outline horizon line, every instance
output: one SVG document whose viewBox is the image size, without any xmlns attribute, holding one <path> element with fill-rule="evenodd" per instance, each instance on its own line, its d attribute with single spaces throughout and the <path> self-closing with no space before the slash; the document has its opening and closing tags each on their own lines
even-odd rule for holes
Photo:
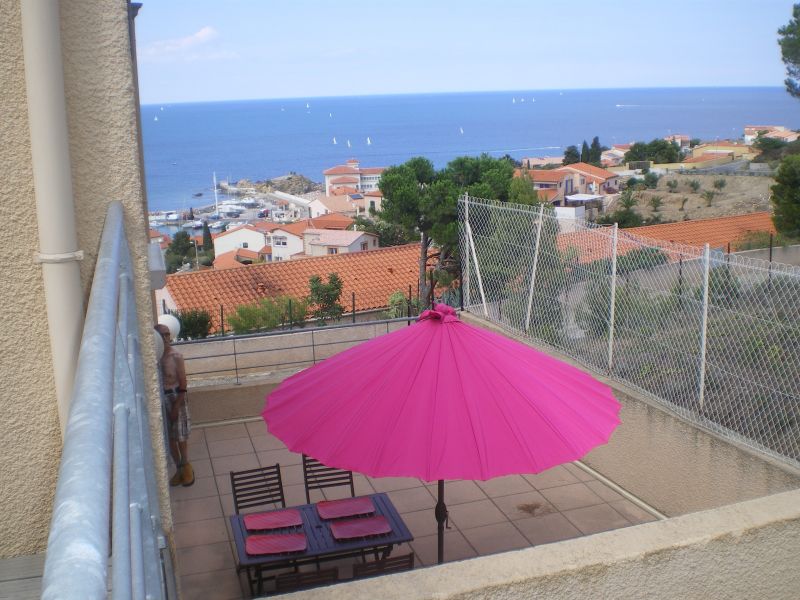
<svg viewBox="0 0 800 600">
<path fill-rule="evenodd" d="M 783 85 L 752 85 L 690 86 L 645 86 L 623 87 L 557 88 L 522 89 L 442 91 L 426 92 L 401 92 L 305 96 L 297 96 L 234 98 L 210 100 L 153 101 L 139 103 L 141 107 L 190 104 L 208 104 L 232 102 L 284 101 L 304 101 L 326 99 L 359 98 L 405 96 L 426 96 L 472 94 L 533 93 L 606 91 L 655 90 L 675 90 L 702 89 L 713 90 L 736 89 L 785 89 Z"/>
</svg>

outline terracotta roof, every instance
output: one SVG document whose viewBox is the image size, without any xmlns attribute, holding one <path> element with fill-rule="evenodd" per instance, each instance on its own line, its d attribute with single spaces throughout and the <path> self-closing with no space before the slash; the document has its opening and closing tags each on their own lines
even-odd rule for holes
<svg viewBox="0 0 800 600">
<path fill-rule="evenodd" d="M 323 171 L 323 175 L 353 174 L 359 174 L 359 169 L 354 167 L 343 165 L 339 165 Z"/>
<path fill-rule="evenodd" d="M 632 143 L 626 143 L 624 144 L 614 144 L 613 143 L 612 148 L 626 151 L 630 149 L 632 145 Z"/>
<path fill-rule="evenodd" d="M 169 237 L 157 230 L 151 228 L 150 230 L 149 228 L 149 236 L 151 240 L 156 238 Z"/>
<path fill-rule="evenodd" d="M 533 182 L 551 182 L 556 183 L 561 181 L 568 175 L 559 169 L 553 170 L 540 170 L 529 170 L 528 175 Z"/>
<path fill-rule="evenodd" d="M 237 260 L 236 261 L 237 250 L 231 250 L 231 251 L 220 254 L 216 256 L 213 262 L 213 266 L 215 270 L 228 269 L 247 266 Z"/>
<path fill-rule="evenodd" d="M 326 278 L 331 273 L 337 273 L 343 281 L 342 299 L 349 305 L 352 292 L 356 293 L 356 311 L 386 308 L 390 294 L 398 290 L 407 291 L 409 286 L 415 289 L 418 281 L 419 244 L 411 244 L 369 251 L 308 258 L 297 261 L 284 261 L 243 266 L 239 268 L 172 274 L 167 276 L 167 289 L 179 310 L 198 308 L 207 310 L 212 316 L 214 329 L 219 326 L 220 304 L 226 314 L 232 314 L 238 305 L 255 303 L 259 298 L 283 295 L 303 297 L 309 294 L 308 279 L 316 274 Z"/>
<path fill-rule="evenodd" d="M 559 191 L 554 188 L 549 189 L 542 189 L 536 190 L 539 200 L 545 200 L 551 202 L 558 195 Z"/>
<path fill-rule="evenodd" d="M 361 175 L 381 174 L 388 167 L 368 167 L 364 168 L 359 168 Z"/>
<path fill-rule="evenodd" d="M 276 229 L 280 228 L 281 225 L 277 223 L 265 221 L 257 221 L 252 224 L 258 231 L 270 233 Z"/>
<path fill-rule="evenodd" d="M 618 176 L 617 174 L 586 163 L 580 162 L 563 166 L 555 170 L 559 171 L 570 170 L 575 170 L 599 179 L 603 181 Z"/>
<path fill-rule="evenodd" d="M 382 197 L 382 194 L 380 190 L 376 190 L 372 191 L 364 192 L 363 195 L 373 197 Z"/>
<path fill-rule="evenodd" d="M 331 190 L 334 195 L 350 195 L 348 194 L 358 193 L 358 190 L 352 187 L 347 186 L 343 187 L 336 188 Z"/>
<path fill-rule="evenodd" d="M 724 147 L 745 148 L 749 148 L 749 146 L 745 144 L 731 141 L 729 140 L 719 140 L 721 141 L 707 142 L 695 147 L 694 150 L 696 150 L 708 147 Z"/>
<path fill-rule="evenodd" d="M 355 183 L 359 183 L 360 179 L 356 177 L 345 176 L 341 176 L 333 179 L 329 182 L 332 184 L 340 184 Z"/>
<path fill-rule="evenodd" d="M 216 238 L 220 238 L 232 233 L 245 229 L 253 231 L 257 231 L 256 227 L 248 223 L 248 224 L 241 225 L 227 230 L 216 235 Z"/>
<path fill-rule="evenodd" d="M 317 217 L 279 226 L 277 229 L 290 233 L 302 238 L 303 232 L 307 229 L 324 229 L 341 230 L 346 229 L 354 223 L 354 220 L 344 215 L 336 213 L 332 213 Z"/>
<path fill-rule="evenodd" d="M 631 228 L 625 229 L 626 232 L 641 236 L 693 246 L 702 246 L 707 242 L 714 248 L 727 248 L 727 244 L 739 240 L 746 234 L 750 232 L 761 232 L 776 233 L 771 214 L 765 211 L 747 214 L 707 219 L 702 219 L 672 223 Z"/>
<path fill-rule="evenodd" d="M 272 254 L 272 246 L 268 245 L 266 245 L 262 247 L 262 248 L 258 250 L 258 254 L 261 255 L 267 255 Z"/>
<path fill-rule="evenodd" d="M 323 196 L 316 199 L 330 211 L 334 213 L 341 212 L 351 212 L 354 210 L 354 206 L 348 197 L 341 196 Z"/>
<path fill-rule="evenodd" d="M 312 245 L 335 246 L 348 246 L 356 241 L 364 235 L 374 238 L 378 236 L 363 231 L 339 230 L 307 229 L 304 233 L 304 238 L 308 239 L 308 243 Z"/>
</svg>

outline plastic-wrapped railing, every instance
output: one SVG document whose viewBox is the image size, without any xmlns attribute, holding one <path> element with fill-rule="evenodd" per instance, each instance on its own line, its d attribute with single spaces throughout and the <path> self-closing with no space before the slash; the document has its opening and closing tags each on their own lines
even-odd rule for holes
<svg viewBox="0 0 800 600">
<path fill-rule="evenodd" d="M 110 588 L 112 598 L 175 598 L 174 574 L 161 523 L 149 422 L 145 393 L 130 252 L 126 242 L 122 206 L 116 202 L 109 206 L 97 261 L 81 344 L 59 471 L 42 585 L 42 599 L 106 599 Z"/>
</svg>

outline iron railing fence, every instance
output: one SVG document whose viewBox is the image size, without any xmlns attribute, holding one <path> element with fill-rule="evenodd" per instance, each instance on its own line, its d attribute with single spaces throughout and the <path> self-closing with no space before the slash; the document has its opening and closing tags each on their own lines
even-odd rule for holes
<svg viewBox="0 0 800 600">
<path fill-rule="evenodd" d="M 109 207 L 98 256 L 81 345 L 57 484 L 42 584 L 42 599 L 104 599 L 111 595 L 114 599 L 146 598 L 159 599 L 176 598 L 174 574 L 161 520 L 143 372 L 130 252 L 125 240 L 122 205 L 115 202 Z M 112 578 L 107 577 L 110 556 Z"/>
<path fill-rule="evenodd" d="M 184 359 L 189 384 L 216 382 L 231 380 L 238 384 L 242 378 L 268 373 L 278 370 L 307 368 L 332 355 L 391 331 L 399 327 L 409 325 L 417 319 L 414 314 L 405 317 L 367 321 L 346 322 L 322 327 L 313 327 L 240 335 L 217 336 L 196 340 L 174 342 L 174 346 L 179 347 Z"/>
<path fill-rule="evenodd" d="M 585 365 L 634 386 L 689 419 L 724 436 L 797 464 L 800 460 L 800 268 L 705 249 L 639 237 L 613 227 L 603 227 L 582 221 L 557 219 L 551 208 L 515 205 L 464 196 L 458 203 L 465 308 L 527 337 L 564 351 Z"/>
</svg>

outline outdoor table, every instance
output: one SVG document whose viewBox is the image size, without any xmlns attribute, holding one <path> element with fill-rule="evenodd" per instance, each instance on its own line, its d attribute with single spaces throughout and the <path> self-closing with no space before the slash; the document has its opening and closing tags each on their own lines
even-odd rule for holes
<svg viewBox="0 0 800 600">
<path fill-rule="evenodd" d="M 365 517 L 384 517 L 391 527 L 391 531 L 386 534 L 349 539 L 335 539 L 330 525 L 359 517 L 348 517 L 341 519 L 323 519 L 319 516 L 316 503 L 298 506 L 290 508 L 301 512 L 302 526 L 282 528 L 269 531 L 247 531 L 244 522 L 245 515 L 234 515 L 229 518 L 236 547 L 238 570 L 246 570 L 251 593 L 255 593 L 253 587 L 257 583 L 257 593 L 262 593 L 263 571 L 291 567 L 354 556 L 361 556 L 367 551 L 381 554 L 382 559 L 388 557 L 394 546 L 414 539 L 395 507 L 385 493 L 377 493 L 358 498 L 370 498 L 375 507 L 374 513 Z M 247 537 L 255 535 L 295 533 L 304 532 L 307 540 L 306 550 L 290 553 L 251 555 L 246 552 Z M 276 509 L 264 513 L 279 512 L 289 509 Z"/>
</svg>

